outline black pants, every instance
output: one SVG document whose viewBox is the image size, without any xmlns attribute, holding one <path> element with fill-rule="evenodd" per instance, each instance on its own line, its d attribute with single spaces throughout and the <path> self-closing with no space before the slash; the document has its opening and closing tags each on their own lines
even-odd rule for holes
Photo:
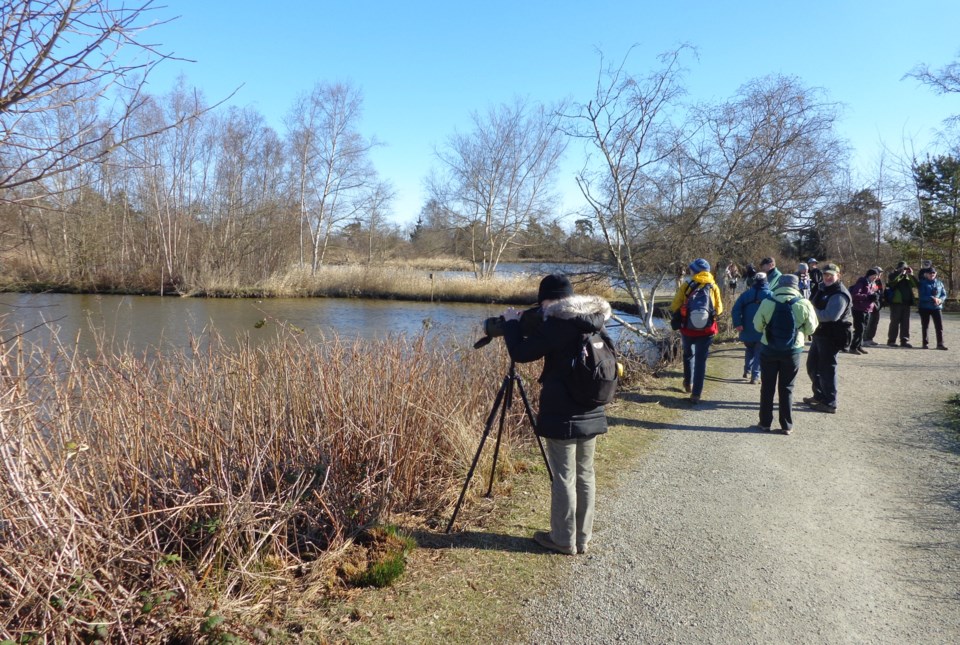
<svg viewBox="0 0 960 645">
<path fill-rule="evenodd" d="M 865 331 L 869 324 L 872 317 L 870 312 L 859 311 L 853 310 L 853 333 L 851 345 L 849 349 L 850 353 L 862 348 L 863 341 L 865 336 Z"/>
<path fill-rule="evenodd" d="M 908 342 L 910 337 L 910 322 L 911 306 L 906 304 L 889 304 L 890 314 L 890 321 L 888 331 L 888 344 L 896 344 L 898 335 L 899 335 L 900 344 L 904 344 Z"/>
<path fill-rule="evenodd" d="M 930 320 L 933 320 L 937 346 L 943 346 L 943 331 L 941 310 L 934 310 L 920 309 L 919 311 L 921 322 L 923 346 L 928 347 L 928 328 Z"/>
<path fill-rule="evenodd" d="M 806 369 L 811 382 L 813 395 L 815 399 L 836 409 L 838 401 L 838 382 L 837 373 L 839 348 L 832 338 L 814 335 L 810 349 L 807 356 Z M 762 363 L 761 365 L 761 378 L 763 378 Z"/>
<path fill-rule="evenodd" d="M 878 306 L 871 314 L 867 328 L 864 334 L 864 340 L 870 341 L 874 341 L 877 332 L 881 309 Z"/>
<path fill-rule="evenodd" d="M 781 357 L 766 356 L 761 349 L 760 361 L 761 373 L 761 390 L 759 414 L 759 421 L 761 426 L 768 428 L 772 426 L 774 393 L 778 393 L 779 407 L 779 422 L 782 429 L 789 430 L 793 428 L 792 415 L 792 394 L 795 381 L 800 369 L 801 356 L 800 352 Z"/>
</svg>

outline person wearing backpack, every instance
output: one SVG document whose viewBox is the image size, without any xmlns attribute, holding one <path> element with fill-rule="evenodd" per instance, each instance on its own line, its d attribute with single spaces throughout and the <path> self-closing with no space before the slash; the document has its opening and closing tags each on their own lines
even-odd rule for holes
<svg viewBox="0 0 960 645">
<path fill-rule="evenodd" d="M 800 370 L 800 358 L 807 338 L 814 333 L 818 325 L 816 312 L 812 304 L 798 289 L 798 276 L 786 273 L 780 279 L 778 287 L 772 292 L 772 297 L 761 302 L 752 320 L 752 325 L 761 338 L 760 356 L 761 382 L 759 417 L 759 427 L 764 431 L 771 431 L 773 416 L 773 405 L 774 393 L 778 393 L 780 426 L 782 434 L 790 434 L 793 428 L 792 409 L 794 385 Z"/>
<path fill-rule="evenodd" d="M 550 530 L 534 532 L 533 539 L 548 550 L 570 555 L 586 552 L 592 536 L 595 499 L 594 455 L 597 436 L 608 430 L 604 405 L 578 402 L 568 383 L 574 365 L 583 350 L 584 335 L 604 334 L 604 324 L 613 315 L 609 303 L 600 297 L 575 295 L 569 278 L 562 274 L 551 274 L 543 278 L 539 286 L 538 301 L 542 323 L 526 336 L 520 321 L 521 312 L 510 307 L 504 314 L 504 338 L 510 358 L 519 364 L 543 359 L 543 367 L 539 379 L 541 389 L 535 432 L 545 440 L 545 451 L 552 472 Z"/>
<path fill-rule="evenodd" d="M 768 286 L 765 272 L 759 272 L 754 275 L 754 284 L 738 297 L 732 308 L 732 324 L 739 334 L 739 340 L 745 345 L 745 352 L 743 378 L 749 378 L 751 384 L 761 381 L 760 366 L 761 333 L 754 328 L 753 321 L 761 302 L 771 297 L 772 293 Z"/>
<path fill-rule="evenodd" d="M 818 325 L 812 337 L 812 342 L 807 358 L 806 369 L 811 381 L 813 395 L 803 399 L 813 410 L 835 414 L 838 401 L 837 358 L 840 351 L 848 348 L 852 338 L 852 297 L 846 286 L 842 284 L 839 266 L 828 262 L 823 268 L 824 281 L 813 297 L 812 303 L 816 311 Z"/>
<path fill-rule="evenodd" d="M 710 345 L 713 337 L 717 332 L 717 318 L 723 313 L 723 304 L 720 291 L 710 270 L 710 265 L 704 258 L 698 258 L 687 267 L 692 277 L 681 283 L 676 292 L 670 307 L 672 313 L 680 312 L 681 324 L 680 329 L 683 352 L 683 387 L 685 392 L 691 393 L 690 401 L 695 404 L 700 401 L 705 377 L 705 368 Z"/>
</svg>

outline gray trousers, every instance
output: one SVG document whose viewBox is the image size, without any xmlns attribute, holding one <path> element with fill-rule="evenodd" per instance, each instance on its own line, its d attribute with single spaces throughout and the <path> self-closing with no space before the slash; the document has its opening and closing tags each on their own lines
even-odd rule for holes
<svg viewBox="0 0 960 645">
<path fill-rule="evenodd" d="M 567 440 L 545 439 L 545 450 L 553 475 L 551 491 L 551 539 L 560 546 L 583 548 L 588 544 L 592 536 L 595 499 L 595 482 L 594 459 L 596 436 Z"/>
</svg>

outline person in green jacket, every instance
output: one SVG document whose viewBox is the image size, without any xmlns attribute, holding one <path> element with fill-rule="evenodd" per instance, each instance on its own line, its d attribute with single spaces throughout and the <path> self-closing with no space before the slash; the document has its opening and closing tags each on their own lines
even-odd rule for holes
<svg viewBox="0 0 960 645">
<path fill-rule="evenodd" d="M 774 392 L 778 392 L 779 406 L 779 421 L 782 434 L 790 434 L 793 428 L 792 409 L 794 383 L 800 370 L 801 356 L 806 340 L 816 330 L 818 323 L 816 312 L 812 304 L 798 289 L 798 277 L 793 274 L 783 274 L 773 292 L 772 297 L 762 301 L 753 319 L 754 328 L 761 333 L 760 361 L 761 383 L 759 425 L 762 430 L 769 432 L 772 426 Z M 792 325 L 786 324 L 775 316 L 778 303 L 789 304 Z M 793 330 L 796 334 L 791 340 L 786 334 Z"/>
<path fill-rule="evenodd" d="M 913 269 L 904 261 L 900 261 L 893 272 L 888 277 L 887 288 L 892 295 L 888 300 L 890 315 L 887 344 L 892 347 L 897 345 L 898 334 L 901 348 L 913 348 L 909 342 L 910 336 L 910 320 L 911 310 L 915 302 L 914 290 L 918 288 L 919 284 L 913 273 Z"/>
</svg>

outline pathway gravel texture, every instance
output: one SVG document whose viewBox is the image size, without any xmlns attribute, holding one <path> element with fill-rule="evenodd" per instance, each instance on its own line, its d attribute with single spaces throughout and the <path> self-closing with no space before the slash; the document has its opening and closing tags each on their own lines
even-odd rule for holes
<svg viewBox="0 0 960 645">
<path fill-rule="evenodd" d="M 796 381 L 795 432 L 787 436 L 757 430 L 759 389 L 742 380 L 742 344 L 715 346 L 703 402 L 683 412 L 674 425 L 657 428 L 654 446 L 614 490 L 600 491 L 592 552 L 581 556 L 544 556 L 569 559 L 569 576 L 553 596 L 537 599 L 525 610 L 533 643 L 960 643 L 960 454 L 941 426 L 943 401 L 960 390 L 960 322 L 953 316 L 946 321 L 946 351 L 870 346 L 868 355 L 840 355 L 840 400 L 837 414 L 816 413 L 798 401 L 812 392 L 804 368 Z M 615 431 L 630 432 L 636 421 L 611 419 L 626 424 Z M 919 347 L 919 318 L 911 323 Z"/>
</svg>

